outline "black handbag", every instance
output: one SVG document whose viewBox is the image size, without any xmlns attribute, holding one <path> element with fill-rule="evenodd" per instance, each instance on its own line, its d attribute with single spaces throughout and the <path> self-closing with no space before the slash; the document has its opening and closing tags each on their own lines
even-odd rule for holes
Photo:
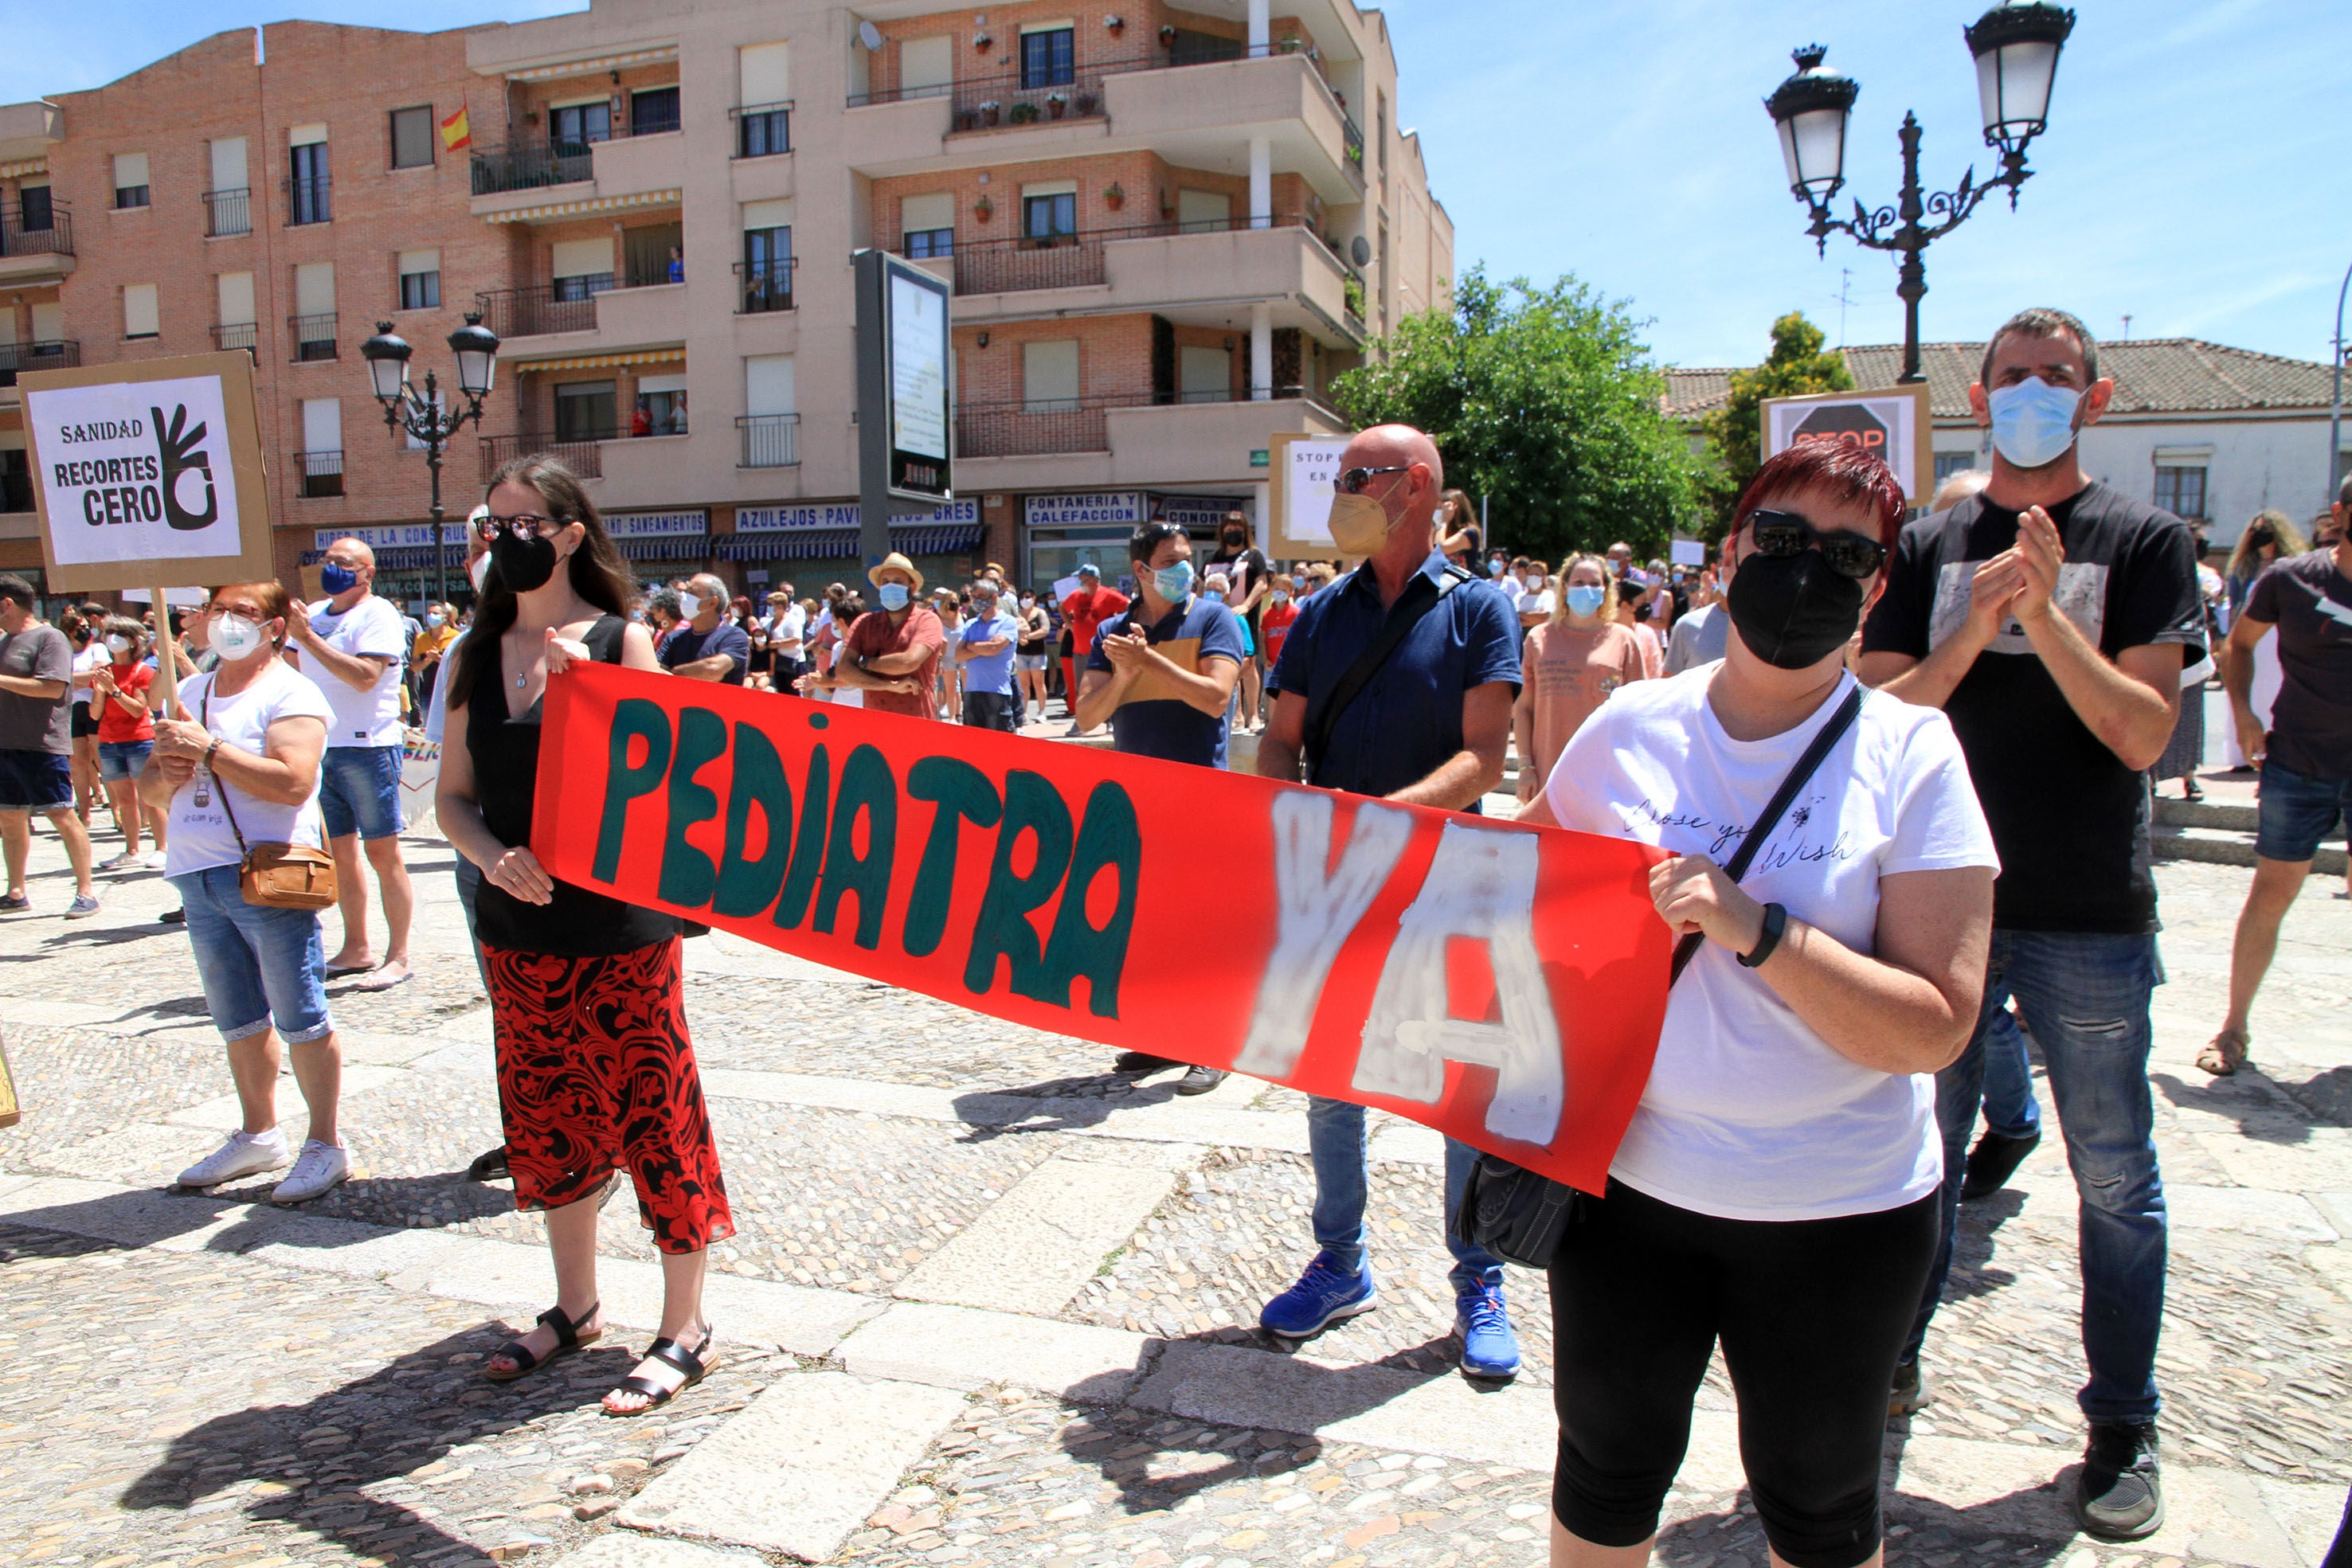
<svg viewBox="0 0 2352 1568">
<path fill-rule="evenodd" d="M 1509 1262 L 1534 1269 L 1550 1268 L 1570 1225 L 1586 1218 L 1586 1206 L 1601 1199 L 1494 1155 L 1481 1153 L 1471 1171 L 1449 1227 L 1454 1239 L 1480 1247 Z M 1829 751 L 1852 725 L 1862 706 L 1864 688 L 1858 684 L 1794 765 L 1724 870 L 1733 883 L 1739 881 L 1767 838 Z M 1677 980 L 1706 938 L 1693 932 L 1678 942 L 1670 970 L 1669 988 Z"/>
</svg>

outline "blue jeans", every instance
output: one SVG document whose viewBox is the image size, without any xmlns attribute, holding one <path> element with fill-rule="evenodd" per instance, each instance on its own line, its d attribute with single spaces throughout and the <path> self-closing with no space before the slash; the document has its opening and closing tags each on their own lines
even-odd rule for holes
<svg viewBox="0 0 2352 1568">
<path fill-rule="evenodd" d="M 1985 995 L 1977 1032 L 1957 1061 L 1937 1075 L 1937 1116 L 1944 1141 L 1943 1229 L 1935 1260 L 1904 1356 L 1916 1358 L 1950 1268 L 1965 1155 L 1985 1086 L 1987 1035 L 1995 1012 L 2013 996 L 2042 1053 L 2080 1202 L 2078 1240 L 2083 1281 L 2082 1333 L 2091 1377 L 2077 1400 L 2089 1421 L 2154 1421 L 2161 1403 L 2152 1372 L 2162 1317 L 2168 1252 L 2168 1223 L 2153 1131 L 2153 1106 L 2146 1071 L 2152 1040 L 2149 996 L 2161 977 L 2154 936 L 1997 930 L 1992 935 Z"/>
<path fill-rule="evenodd" d="M 1343 1267 L 1360 1271 L 1365 1255 L 1364 1218 L 1368 1197 L 1369 1135 L 1366 1109 L 1362 1105 L 1311 1095 L 1307 1115 L 1310 1154 L 1317 1191 L 1311 1224 L 1316 1243 Z M 1444 1217 L 1448 1232 L 1448 1246 L 1456 1262 L 1448 1274 L 1457 1292 L 1480 1285 L 1499 1285 L 1503 1279 L 1503 1263 L 1485 1249 L 1455 1241 L 1450 1234 L 1452 1219 L 1478 1152 L 1449 1137 L 1445 1142 Z"/>
<path fill-rule="evenodd" d="M 316 912 L 251 905 L 242 898 L 239 866 L 230 863 L 169 877 L 186 911 L 186 926 L 211 1017 L 226 1041 L 232 1043 L 264 1033 L 274 1022 L 280 1038 L 289 1044 L 308 1043 L 334 1032 L 323 988 L 324 956 L 320 921 Z"/>
<path fill-rule="evenodd" d="M 2016 1140 L 2032 1137 L 2040 1133 L 2041 1114 L 2033 1092 L 2024 1037 L 2011 1011 L 2006 1006 L 1995 1010 L 1984 1037 L 1983 1114 L 1989 1133 Z"/>
</svg>

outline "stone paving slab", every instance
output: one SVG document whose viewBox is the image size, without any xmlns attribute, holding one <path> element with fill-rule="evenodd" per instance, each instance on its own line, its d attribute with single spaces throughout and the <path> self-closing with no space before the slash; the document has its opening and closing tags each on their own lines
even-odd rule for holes
<svg viewBox="0 0 2352 1568">
<path fill-rule="evenodd" d="M 1171 1171 L 1049 1159 L 1015 1183 L 982 1215 L 906 1278 L 895 1293 L 914 1299 L 1044 1316 L 1057 1313 L 1165 1198 L 1174 1181 Z"/>
<path fill-rule="evenodd" d="M 1080 1403 L 1123 1404 L 1142 1379 L 1157 1343 L 1141 1334 L 972 1308 L 908 1301 L 897 1302 L 854 1328 L 838 1346 L 838 1359 L 856 1376 L 893 1378 L 969 1391 L 1000 1384 L 1034 1388 Z"/>
</svg>

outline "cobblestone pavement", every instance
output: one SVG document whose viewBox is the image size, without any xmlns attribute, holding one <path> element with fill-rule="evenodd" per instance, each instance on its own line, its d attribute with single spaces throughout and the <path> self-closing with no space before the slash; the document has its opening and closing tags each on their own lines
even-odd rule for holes
<svg viewBox="0 0 2352 1568">
<path fill-rule="evenodd" d="M 437 842 L 410 841 L 421 898 L 417 980 L 382 994 L 335 987 L 355 1179 L 297 1214 L 268 1208 L 266 1179 L 198 1198 L 163 1190 L 234 1121 L 230 1086 L 167 888 L 152 874 L 107 878 L 105 914 L 70 927 L 55 917 L 69 890 L 54 838 L 36 841 L 35 915 L 0 920 L 0 1023 L 27 1114 L 0 1138 L 0 1560 L 79 1568 L 289 1568 L 349 1563 L 442 1568 L 576 1556 L 578 1568 L 749 1568 L 753 1559 L 1091 1568 L 1519 1568 L 1543 1561 L 1549 1495 L 1549 1330 L 1540 1278 L 1514 1270 L 1508 1286 L 1528 1360 L 1516 1386 L 1475 1388 L 1456 1375 L 1435 1138 L 1381 1117 L 1370 1216 L 1383 1307 L 1287 1354 L 1255 1331 L 1257 1307 L 1306 1260 L 1311 1189 L 1297 1094 L 1237 1079 L 1199 1101 L 1111 1074 L 1103 1047 L 1006 1025 L 717 936 L 690 944 L 688 1003 L 740 1229 L 712 1258 L 722 1365 L 673 1406 L 632 1423 L 596 1410 L 651 1323 L 653 1253 L 625 1195 L 602 1218 L 607 1308 L 626 1329 L 513 1386 L 480 1382 L 478 1364 L 551 1296 L 537 1219 L 462 1169 L 499 1138 L 483 1002 Z M 2254 1018 L 2256 1071 L 2214 1082 L 2190 1063 L 2215 1024 L 2243 872 L 2169 863 L 2153 1082 L 2175 1231 L 2161 1372 L 2170 1526 L 2136 1550 L 2076 1538 L 2063 1507 L 2081 1443 L 2074 1192 L 2054 1137 L 2004 1192 L 1966 1211 L 1952 1291 L 1927 1352 L 1936 1400 L 1888 1435 L 1890 1561 L 2101 1568 L 2304 1568 L 2325 1551 L 2352 1472 L 2352 907 L 2313 881 Z M 1719 1364 L 1704 1391 L 1658 1552 L 1677 1568 L 1765 1568 Z M 757 1464 L 704 1438 L 767 1422 Z M 1079 1193 L 1069 1224 L 1045 1223 L 1025 1195 Z M 856 1413 L 905 1395 L 921 1414 L 862 1423 Z M 288 1079 L 279 1108 L 299 1134 L 301 1103 Z"/>
</svg>

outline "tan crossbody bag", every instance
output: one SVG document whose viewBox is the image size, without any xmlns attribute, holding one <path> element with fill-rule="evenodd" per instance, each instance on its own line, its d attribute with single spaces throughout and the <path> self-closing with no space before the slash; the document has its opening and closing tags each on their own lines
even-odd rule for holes
<svg viewBox="0 0 2352 1568">
<path fill-rule="evenodd" d="M 248 845 L 234 816 L 227 785 L 215 775 L 212 783 L 219 789 L 222 807 L 241 850 L 240 887 L 245 903 L 262 907 L 317 911 L 331 907 L 338 902 L 337 878 L 331 856 L 325 850 L 277 841 Z M 199 718 L 208 726 L 209 688 L 208 685 Z"/>
</svg>

